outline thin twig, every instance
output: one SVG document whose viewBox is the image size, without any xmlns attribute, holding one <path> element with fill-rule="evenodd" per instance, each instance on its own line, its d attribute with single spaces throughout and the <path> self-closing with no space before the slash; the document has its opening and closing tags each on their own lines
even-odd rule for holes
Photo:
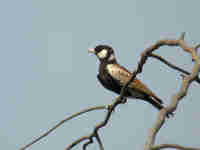
<svg viewBox="0 0 200 150">
<path fill-rule="evenodd" d="M 91 137 L 88 142 L 86 142 L 83 146 L 83 150 L 87 150 L 86 149 L 88 145 L 93 143 L 93 141 Z"/>
<path fill-rule="evenodd" d="M 155 58 L 159 60 L 165 64 L 173 69 L 178 70 L 178 71 L 183 73 L 187 75 L 189 75 L 191 74 L 187 71 L 179 67 L 178 67 L 175 65 L 171 63 L 165 59 L 163 57 L 156 54 L 153 54 L 153 53 L 148 56 L 154 58 Z M 200 79 L 197 75 L 197 78 L 195 79 L 197 83 L 199 83 L 200 85 Z"/>
<path fill-rule="evenodd" d="M 20 150 L 24 150 L 40 140 L 48 135 L 60 126 L 67 121 L 72 119 L 83 114 L 91 111 L 98 110 L 107 109 L 107 106 L 97 106 L 89 108 L 83 110 L 68 117 L 61 121 L 53 127 L 43 134 L 41 135 L 37 138 L 28 144 L 21 148 L 20 149 Z"/>
<path fill-rule="evenodd" d="M 97 131 L 96 136 L 97 141 L 99 144 L 100 150 L 104 150 L 103 144 Z"/>
<path fill-rule="evenodd" d="M 200 48 L 200 44 L 199 44 L 194 47 L 196 51 Z"/>
<path fill-rule="evenodd" d="M 73 142 L 69 145 L 67 149 L 70 149 L 73 148 L 75 146 L 80 143 L 83 142 L 84 140 L 90 139 L 91 135 L 88 135 L 88 136 L 84 136 L 74 141 L 74 142 Z M 93 142 L 92 140 L 91 142 Z M 88 142 L 87 142 L 88 143 Z M 85 144 L 84 145 L 85 145 Z M 87 144 L 88 145 L 88 144 Z M 86 148 L 86 147 L 85 148 Z"/>
<path fill-rule="evenodd" d="M 97 138 L 96 136 L 98 135 L 95 133 L 98 133 L 99 129 L 105 126 L 108 122 L 110 118 L 112 113 L 116 107 L 117 105 L 122 104 L 123 101 L 120 101 L 120 96 L 118 96 L 113 103 L 114 104 L 109 105 L 109 107 L 107 107 L 108 112 L 107 113 L 104 120 L 95 126 L 95 127 L 92 133 L 87 136 L 80 137 L 80 138 L 76 140 L 65 149 L 65 150 L 69 150 L 78 144 L 84 141 L 85 140 L 89 140 L 93 138 L 93 137 Z M 84 145 L 84 149 L 86 149 L 89 144 L 93 143 L 93 140 L 89 141 L 91 142 L 86 142 Z M 98 139 L 97 142 L 99 142 Z M 100 142 L 99 145 L 101 145 Z"/>
<path fill-rule="evenodd" d="M 180 150 L 200 150 L 199 148 L 186 147 L 176 144 L 163 144 L 159 145 L 153 146 L 151 150 L 158 150 L 168 148 L 172 148 Z"/>
</svg>

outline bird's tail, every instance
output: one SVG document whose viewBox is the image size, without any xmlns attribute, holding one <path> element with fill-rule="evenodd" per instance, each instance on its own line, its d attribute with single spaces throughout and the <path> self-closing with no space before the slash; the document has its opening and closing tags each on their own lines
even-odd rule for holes
<svg viewBox="0 0 200 150">
<path fill-rule="evenodd" d="M 148 97 L 148 102 L 149 102 L 155 107 L 159 110 L 162 110 L 160 109 L 164 108 L 163 103 L 163 101 L 157 97 L 150 97 L 152 96 Z M 167 113 L 167 118 L 170 118 L 168 117 L 175 115 L 173 113 L 169 113 L 168 115 Z"/>
<path fill-rule="evenodd" d="M 146 99 L 148 99 L 148 103 L 149 102 L 155 107 L 159 110 L 163 108 L 164 107 L 163 104 L 162 100 L 158 99 L 154 98 L 156 97 L 151 97 L 151 96 Z"/>
</svg>

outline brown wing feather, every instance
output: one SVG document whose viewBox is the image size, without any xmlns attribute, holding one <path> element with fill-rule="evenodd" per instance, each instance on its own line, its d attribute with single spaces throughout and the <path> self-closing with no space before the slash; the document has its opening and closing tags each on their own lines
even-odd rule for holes
<svg viewBox="0 0 200 150">
<path fill-rule="evenodd" d="M 129 85 L 129 89 L 130 88 L 136 89 L 135 90 L 146 94 L 154 98 L 155 98 L 155 100 L 159 101 L 157 102 L 163 103 L 161 99 L 156 96 L 146 85 L 139 80 L 140 79 L 135 78 Z M 120 78 L 120 83 L 123 85 L 129 80 L 132 74 L 132 73 L 127 70 L 127 69 L 122 66 L 121 66 L 118 64 L 111 64 L 114 66 L 118 68 L 120 68 L 121 71 L 117 72 L 116 75 L 117 73 L 121 76 L 120 77 L 118 77 L 118 81 Z M 114 70 L 113 73 L 115 73 Z"/>
</svg>

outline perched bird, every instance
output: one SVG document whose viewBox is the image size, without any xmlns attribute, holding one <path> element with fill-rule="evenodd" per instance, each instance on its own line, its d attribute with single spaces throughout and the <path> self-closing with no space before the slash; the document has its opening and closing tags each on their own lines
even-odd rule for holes
<svg viewBox="0 0 200 150">
<path fill-rule="evenodd" d="M 125 68 L 119 64 L 118 63 L 115 56 L 113 48 L 107 45 L 98 45 L 93 49 L 89 49 L 88 52 L 91 53 L 95 54 L 98 58 L 100 62 L 99 71 L 97 77 L 101 84 L 107 89 L 113 91 L 119 95 L 122 88 L 131 77 L 132 73 L 130 72 Z M 151 104 L 159 110 L 163 108 L 163 101 L 152 92 L 146 85 L 136 78 L 128 85 L 127 92 L 123 95 L 127 98 L 131 98 L 140 99 L 150 103 Z"/>
</svg>

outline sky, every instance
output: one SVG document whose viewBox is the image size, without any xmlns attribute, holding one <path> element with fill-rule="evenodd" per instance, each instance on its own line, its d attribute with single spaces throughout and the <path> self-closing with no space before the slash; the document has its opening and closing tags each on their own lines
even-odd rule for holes
<svg viewBox="0 0 200 150">
<path fill-rule="evenodd" d="M 0 149 L 16 150 L 28 143 L 49 129 L 61 120 L 72 114 L 88 107 L 111 104 L 117 95 L 104 89 L 96 78 L 99 63 L 96 57 L 88 54 L 88 49 L 98 44 L 110 44 L 115 50 L 118 61 L 132 72 L 136 67 L 143 50 L 158 40 L 165 38 L 177 39 L 182 32 L 186 32 L 186 42 L 194 45 L 200 42 L 199 31 L 200 22 L 198 18 L 200 1 L 163 1 L 129 0 L 125 1 L 87 0 L 83 1 L 71 0 L 39 0 L 17 0 L 0 1 L 0 65 L 1 72 L 0 77 L 0 115 L 1 119 L 0 130 Z M 107 126 L 100 130 L 100 135 L 106 149 L 143 149 L 149 129 L 153 126 L 158 112 L 150 104 L 139 101 L 129 100 L 127 104 L 118 107 Z M 199 84 L 193 83 L 189 89 L 188 94 L 180 104 L 174 118 L 168 119 L 157 136 L 156 144 L 170 143 L 196 147 L 200 147 L 199 138 L 199 132 L 200 121 L 198 117 L 200 113 L 198 97 Z M 58 149 L 62 150 L 79 137 L 90 134 L 97 123 L 103 120 L 106 111 L 95 111 L 81 116 L 65 124 L 47 137 L 30 147 L 29 150 Z M 166 105 L 169 104 L 171 96 L 179 90 L 181 83 L 180 73 L 169 68 L 156 60 L 150 59 L 144 67 L 144 72 L 138 77 L 155 92 L 158 96 L 162 98 Z M 187 70 L 191 70 L 192 64 L 190 56 L 182 52 L 180 48 L 163 47 L 155 53 L 163 56 L 168 60 Z M 88 149 L 98 149 L 98 144 L 89 145 Z M 73 149 L 82 149 L 80 145 Z"/>
</svg>

